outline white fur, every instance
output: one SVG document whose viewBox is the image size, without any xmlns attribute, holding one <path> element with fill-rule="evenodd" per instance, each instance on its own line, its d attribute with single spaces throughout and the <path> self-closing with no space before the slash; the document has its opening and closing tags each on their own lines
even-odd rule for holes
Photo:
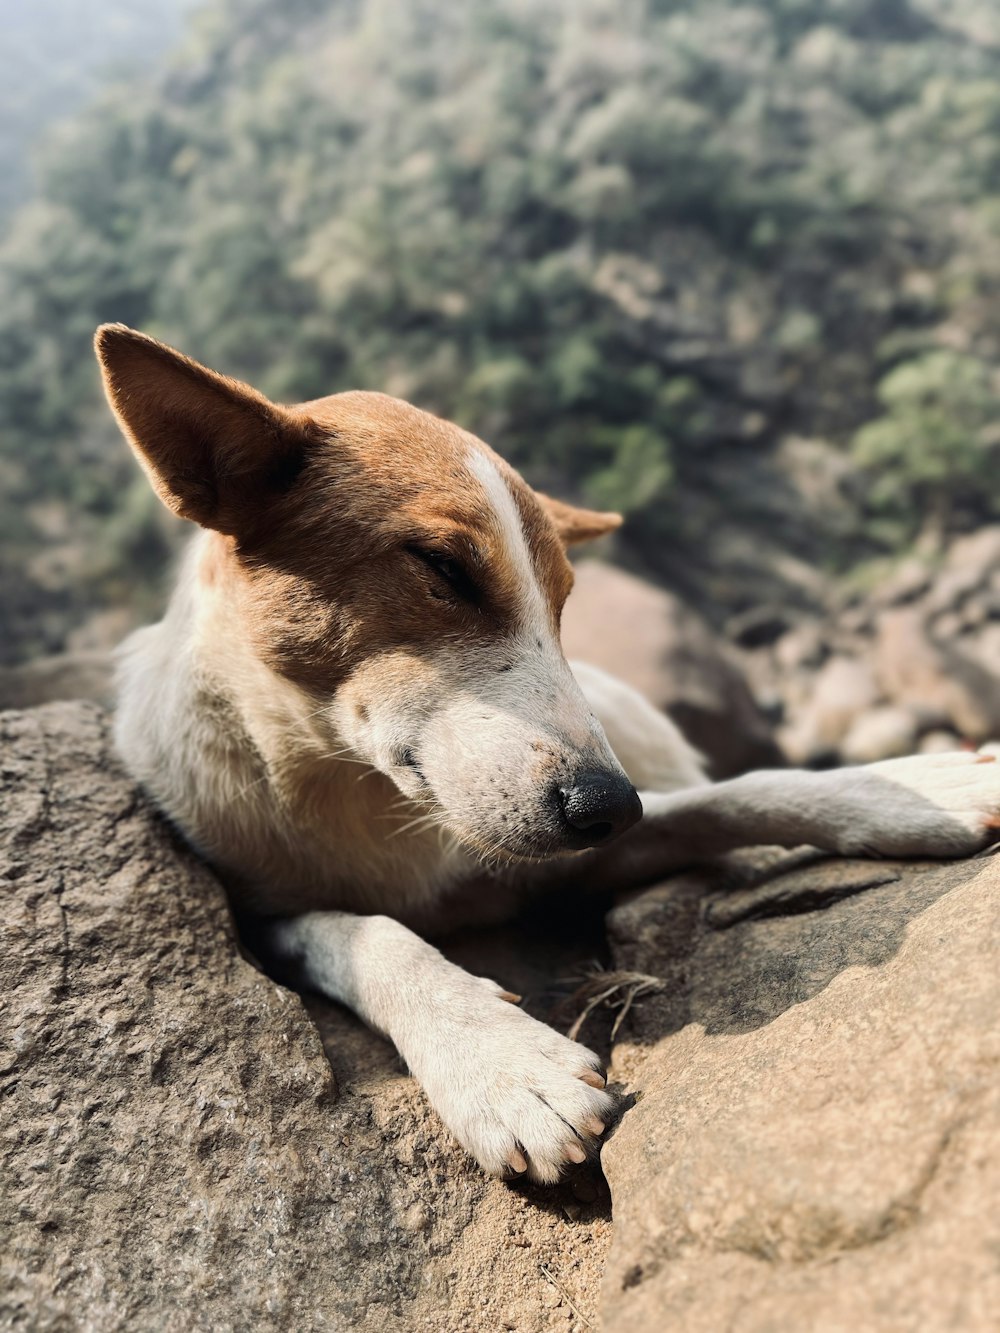
<svg viewBox="0 0 1000 1333">
<path fill-rule="evenodd" d="M 534 1179 L 553 1182 L 571 1157 L 568 1152 L 595 1141 L 595 1119 L 604 1123 L 612 1106 L 608 1094 L 584 1082 L 581 1076 L 601 1069 L 596 1055 L 535 1020 L 507 1000 L 496 982 L 467 974 L 406 928 L 385 916 L 361 917 L 321 911 L 274 925 L 271 941 L 285 959 L 296 961 L 313 985 L 345 1004 L 394 1042 L 445 1124 L 484 1168 L 500 1175 L 520 1152 L 526 1153 Z"/>
</svg>

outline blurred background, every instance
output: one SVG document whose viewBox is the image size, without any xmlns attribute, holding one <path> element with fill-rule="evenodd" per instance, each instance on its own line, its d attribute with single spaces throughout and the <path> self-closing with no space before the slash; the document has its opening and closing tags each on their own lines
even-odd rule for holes
<svg viewBox="0 0 1000 1333">
<path fill-rule="evenodd" d="M 283 0 L 0 0 L 0 703 L 103 689 L 107 650 L 133 625 L 158 613 L 181 535 L 142 480 L 104 405 L 89 341 L 98 322 L 122 319 L 287 402 L 350 387 L 381 388 L 448 416 L 484 436 L 542 489 L 628 516 L 625 528 L 583 564 L 566 631 L 569 648 L 620 670 L 673 712 L 722 773 L 769 761 L 824 764 L 978 741 L 1000 733 L 1000 6 L 980 0 Z"/>
</svg>

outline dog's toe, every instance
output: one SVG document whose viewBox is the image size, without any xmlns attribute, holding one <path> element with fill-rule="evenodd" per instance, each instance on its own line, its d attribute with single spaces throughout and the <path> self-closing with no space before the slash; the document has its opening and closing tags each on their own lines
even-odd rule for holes
<svg viewBox="0 0 1000 1333">
<path fill-rule="evenodd" d="M 479 984 L 462 996 L 467 1019 L 450 1041 L 433 1043 L 416 1070 L 437 1112 L 467 1150 L 492 1174 L 525 1176 L 539 1183 L 553 1183 L 567 1167 L 582 1163 L 598 1149 L 615 1101 L 605 1089 L 605 1077 L 595 1053 L 554 1031 L 503 999 L 499 986 L 492 993 Z"/>
</svg>

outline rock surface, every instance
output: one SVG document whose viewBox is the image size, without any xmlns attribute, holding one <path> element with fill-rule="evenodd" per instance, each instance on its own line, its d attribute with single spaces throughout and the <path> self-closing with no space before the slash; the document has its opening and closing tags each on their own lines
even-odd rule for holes
<svg viewBox="0 0 1000 1333">
<path fill-rule="evenodd" d="M 101 710 L 75 703 L 0 715 L 0 1162 L 0 1327 L 54 1333 L 181 1329 L 559 1333 L 809 1329 L 816 1332 L 992 1329 L 1000 1302 L 996 1256 L 1000 1249 L 1000 1103 L 996 1017 L 1000 1009 L 1000 863 L 989 856 L 954 865 L 905 866 L 761 852 L 671 880 L 618 906 L 608 915 L 606 964 L 619 969 L 613 1001 L 644 988 L 622 1027 L 610 1067 L 629 1107 L 602 1152 L 614 1203 L 614 1240 L 604 1182 L 584 1171 L 553 1192 L 490 1182 L 453 1146 L 389 1047 L 336 1007 L 279 988 L 240 954 L 221 889 L 117 771 Z M 566 933 L 581 907 L 550 920 L 451 941 L 451 956 L 522 991 L 537 1016 L 553 1018 L 552 984 L 601 954 L 602 937 Z M 614 1010 L 593 1009 L 581 1036 L 606 1051 Z M 565 1024 L 583 1008 L 581 997 L 563 1011 Z"/>
<path fill-rule="evenodd" d="M 113 699 L 113 664 L 110 652 L 94 651 L 79 651 L 38 658 L 18 666 L 0 667 L 0 709 L 21 709 L 32 708 L 48 702 L 87 699 L 110 706 Z"/>
<path fill-rule="evenodd" d="M 645 1001 L 615 1054 L 613 1073 L 643 1094 L 602 1153 L 614 1200 L 615 1236 L 606 1274 L 602 1308 L 606 1333 L 810 1330 L 820 1333 L 995 1329 L 1000 1300 L 1000 1074 L 1000 862 L 986 857 L 952 865 L 909 866 L 815 860 L 741 889 L 733 878 L 722 894 L 711 875 L 685 877 L 613 911 L 610 924 L 618 966 L 671 979 L 670 991 Z"/>
<path fill-rule="evenodd" d="M 105 716 L 92 705 L 74 704 L 0 715 L 0 997 L 0 1327 L 52 1333 L 68 1330 L 401 1330 L 583 1330 L 571 1306 L 593 1312 L 609 1226 L 603 1183 L 580 1177 L 551 1196 L 486 1180 L 450 1141 L 388 1047 L 335 1007 L 309 1001 L 327 1043 L 333 1070 L 302 1001 L 258 972 L 238 952 L 222 890 L 209 872 L 185 851 L 119 772 L 110 753 Z M 528 982 L 523 961 L 512 980 Z"/>
</svg>

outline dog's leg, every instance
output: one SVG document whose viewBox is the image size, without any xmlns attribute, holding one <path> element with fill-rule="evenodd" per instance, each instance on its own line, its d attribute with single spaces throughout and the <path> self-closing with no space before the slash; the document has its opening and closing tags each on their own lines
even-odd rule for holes
<svg viewBox="0 0 1000 1333">
<path fill-rule="evenodd" d="M 468 974 L 399 923 L 384 916 L 361 916 L 337 912 L 315 912 L 263 924 L 266 944 L 284 961 L 296 965 L 304 982 L 349 1007 L 367 1023 L 393 1041 L 444 1123 L 485 1169 L 496 1174 L 526 1172 L 536 1181 L 553 1182 L 567 1163 L 580 1162 L 603 1131 L 612 1106 L 597 1056 L 519 1010 L 496 982 Z"/>
<path fill-rule="evenodd" d="M 732 780 L 672 792 L 641 791 L 644 820 L 606 848 L 552 861 L 534 871 L 534 881 L 540 888 L 565 886 L 584 891 L 620 891 L 641 887 L 678 870 L 740 848 L 761 845 L 792 847 L 807 845 L 842 855 L 870 857 L 957 857 L 971 855 L 997 839 L 1000 828 L 1000 765 L 991 753 L 952 752 L 885 761 L 867 766 L 820 772 L 796 770 L 757 771 Z"/>
<path fill-rule="evenodd" d="M 903 856 L 958 856 L 972 854 L 994 839 L 1000 822 L 1000 768 L 991 753 L 956 752 L 890 760 L 868 766 L 821 772 L 782 770 L 757 772 L 713 785 L 702 774 L 697 757 L 672 724 L 626 684 L 592 668 L 573 663 L 574 672 L 626 772 L 641 792 L 645 815 L 643 822 L 606 850 L 585 854 L 554 876 L 586 885 L 628 887 L 713 855 L 751 845 L 813 846 L 846 855 Z"/>
<path fill-rule="evenodd" d="M 866 766 L 821 772 L 780 770 L 752 773 L 730 781 L 685 792 L 642 794 L 647 835 L 676 839 L 686 852 L 703 855 L 756 844 L 809 845 L 845 855 L 954 857 L 972 854 L 995 840 L 1000 823 L 1000 766 L 991 754 L 959 751 L 890 760 Z"/>
</svg>

